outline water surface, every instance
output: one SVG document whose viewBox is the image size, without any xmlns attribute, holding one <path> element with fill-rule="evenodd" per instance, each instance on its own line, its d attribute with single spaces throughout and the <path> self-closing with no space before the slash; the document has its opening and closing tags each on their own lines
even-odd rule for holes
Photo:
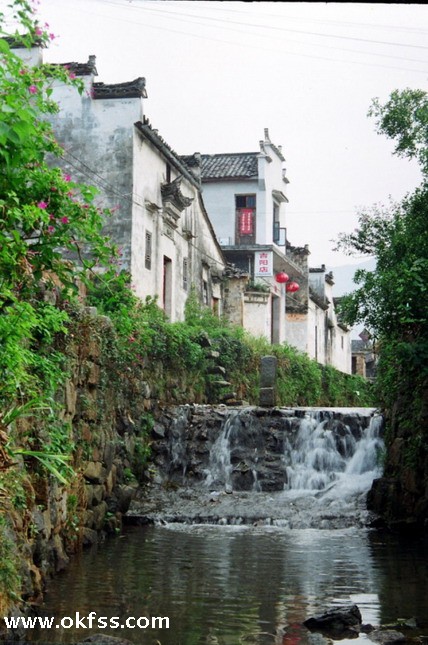
<svg viewBox="0 0 428 645">
<path fill-rule="evenodd" d="M 121 537 L 111 539 L 76 558 L 67 570 L 51 581 L 42 614 L 50 616 L 72 616 L 76 610 L 82 615 L 94 611 L 100 616 L 169 616 L 170 629 L 103 630 L 107 634 L 124 637 L 143 645 L 216 645 L 237 645 L 241 643 L 267 645 L 296 645 L 316 642 L 301 624 L 306 618 L 324 608 L 356 601 L 363 615 L 363 621 L 375 624 L 392 622 L 399 618 L 415 617 L 421 624 L 428 622 L 428 541 L 423 538 L 410 540 L 365 529 L 348 528 L 336 530 L 290 529 L 267 527 L 194 526 L 175 524 L 166 526 L 128 527 Z M 33 634 L 33 641 L 62 643 L 77 642 L 100 630 L 45 630 L 43 634 Z M 369 642 L 365 635 L 351 641 L 356 645 Z"/>
</svg>

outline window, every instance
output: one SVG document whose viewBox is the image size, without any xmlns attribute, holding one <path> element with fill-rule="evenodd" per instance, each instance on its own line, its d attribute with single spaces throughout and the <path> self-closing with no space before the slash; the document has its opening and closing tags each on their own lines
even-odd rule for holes
<svg viewBox="0 0 428 645">
<path fill-rule="evenodd" d="M 146 231 L 145 236 L 145 268 L 149 270 L 151 270 L 152 258 L 152 233 L 148 231 Z"/>
<path fill-rule="evenodd" d="M 183 258 L 183 288 L 186 292 L 188 289 L 188 258 Z"/>
<path fill-rule="evenodd" d="M 256 195 L 236 195 L 235 198 L 236 224 L 236 229 L 235 234 L 236 244 L 255 244 L 256 222 Z"/>
<path fill-rule="evenodd" d="M 208 304 L 208 285 L 207 281 L 204 280 L 202 286 L 202 296 L 203 304 L 207 306 Z"/>
<path fill-rule="evenodd" d="M 273 242 L 277 244 L 280 240 L 280 228 L 279 209 L 279 205 L 275 202 L 273 202 Z"/>
<path fill-rule="evenodd" d="M 166 183 L 170 183 L 171 181 L 171 167 L 167 162 L 166 167 Z"/>
</svg>

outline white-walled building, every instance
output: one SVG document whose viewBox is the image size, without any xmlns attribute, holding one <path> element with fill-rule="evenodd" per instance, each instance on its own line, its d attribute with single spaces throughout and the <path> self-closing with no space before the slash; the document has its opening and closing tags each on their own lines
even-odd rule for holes
<svg viewBox="0 0 428 645">
<path fill-rule="evenodd" d="M 324 264 L 319 268 L 309 268 L 309 297 L 307 314 L 295 313 L 290 313 L 287 319 L 287 336 L 288 342 L 300 350 L 308 354 L 311 358 L 324 365 L 332 365 L 341 371 L 347 373 L 351 373 L 352 366 L 351 355 L 351 330 L 338 319 L 335 309 L 335 300 L 333 296 L 333 289 L 334 281 L 331 273 L 327 273 Z"/>
<path fill-rule="evenodd" d="M 284 166 L 284 157 L 280 148 L 272 143 L 267 129 L 264 130 L 264 140 L 260 142 L 258 152 L 201 155 L 201 173 L 203 188 L 203 197 L 221 247 L 227 260 L 250 276 L 250 284 L 241 289 L 239 315 L 235 312 L 236 321 L 253 334 L 263 336 L 273 343 L 280 343 L 286 341 L 286 312 L 289 307 L 305 308 L 307 304 L 308 288 L 307 272 L 301 262 L 307 253 L 307 249 L 294 249 L 287 242 L 285 222 L 285 205 L 288 201 L 284 191 L 288 183 Z M 279 273 L 287 273 L 290 282 L 299 283 L 300 290 L 288 298 L 285 283 L 278 282 L 276 278 Z"/>
<path fill-rule="evenodd" d="M 188 157 L 188 166 L 169 146 L 143 115 L 143 100 L 147 97 L 144 77 L 131 82 L 115 84 L 98 83 L 94 81 L 96 74 L 95 57 L 91 56 L 86 64 L 66 63 L 69 72 L 83 79 L 85 89 L 81 95 L 74 87 L 55 81 L 52 98 L 59 104 L 59 112 L 51 118 L 56 138 L 64 150 L 63 159 L 54 161 L 76 180 L 95 185 L 100 191 L 99 201 L 105 206 L 112 209 L 114 215 L 105 222 L 104 232 L 121 248 L 121 268 L 130 271 L 134 292 L 141 298 L 156 297 L 171 321 L 183 320 L 185 304 L 192 284 L 200 295 L 201 301 L 220 314 L 222 310 L 221 278 L 225 264 L 223 254 L 215 236 L 202 199 L 199 179 L 189 168 L 193 160 Z"/>
<path fill-rule="evenodd" d="M 257 152 L 202 155 L 201 168 L 204 200 L 225 258 L 251 277 L 249 285 L 236 274 L 230 274 L 231 289 L 226 293 L 225 306 L 229 318 L 256 336 L 263 336 L 274 343 L 286 342 L 323 364 L 329 364 L 346 373 L 351 373 L 350 333 L 337 319 L 331 290 L 333 283 L 331 276 L 326 276 L 325 269 L 308 269 L 308 247 L 298 248 L 291 246 L 287 237 L 285 208 L 288 200 L 284 192 L 288 183 L 281 146 L 273 145 L 266 128 Z M 280 284 L 277 280 L 284 271 L 289 277 L 288 282 Z M 299 291 L 286 291 L 292 281 L 299 285 Z"/>
</svg>

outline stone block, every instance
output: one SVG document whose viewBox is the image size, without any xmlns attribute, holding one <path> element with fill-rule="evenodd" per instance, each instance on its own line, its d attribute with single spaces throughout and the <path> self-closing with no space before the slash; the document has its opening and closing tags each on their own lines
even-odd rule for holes
<svg viewBox="0 0 428 645">
<path fill-rule="evenodd" d="M 86 367 L 87 369 L 87 383 L 93 386 L 98 385 L 100 381 L 100 366 L 95 363 L 91 361 L 87 361 Z"/>
<path fill-rule="evenodd" d="M 92 485 L 92 506 L 95 506 L 101 503 L 105 496 L 105 490 L 103 485 L 102 484 Z"/>
<path fill-rule="evenodd" d="M 65 412 L 65 416 L 71 418 L 75 415 L 76 411 L 77 392 L 75 386 L 71 380 L 67 379 L 64 385 L 64 394 Z"/>
<path fill-rule="evenodd" d="M 276 393 L 274 387 L 264 387 L 260 389 L 260 396 L 259 405 L 263 407 L 274 407 L 276 404 Z"/>
<path fill-rule="evenodd" d="M 277 358 L 273 356 L 265 356 L 261 359 L 260 382 L 260 388 L 271 388 L 275 387 L 276 380 L 277 366 Z"/>
<path fill-rule="evenodd" d="M 97 543 L 98 539 L 98 535 L 96 530 L 86 527 L 84 528 L 83 529 L 82 536 L 83 546 L 90 546 Z"/>
<path fill-rule="evenodd" d="M 107 476 L 105 484 L 105 488 L 108 495 L 111 494 L 112 491 L 116 483 L 116 466 L 114 465 L 113 464 Z"/>
<path fill-rule="evenodd" d="M 96 530 L 101 530 L 103 527 L 107 510 L 107 505 L 105 501 L 103 501 L 97 506 L 93 508 L 93 528 Z"/>
<path fill-rule="evenodd" d="M 96 484 L 101 484 L 105 482 L 106 476 L 106 470 L 101 462 L 97 461 L 88 461 L 83 472 L 84 478 L 91 483 Z"/>
</svg>

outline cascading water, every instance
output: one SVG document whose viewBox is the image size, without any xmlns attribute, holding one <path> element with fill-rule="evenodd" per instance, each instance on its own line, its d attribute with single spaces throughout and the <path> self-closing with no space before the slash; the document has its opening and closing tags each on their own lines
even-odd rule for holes
<svg viewBox="0 0 428 645">
<path fill-rule="evenodd" d="M 231 451 L 230 442 L 231 434 L 234 428 L 234 423 L 238 416 L 238 412 L 234 411 L 228 416 L 225 421 L 221 432 L 211 448 L 209 468 L 206 480 L 206 486 L 211 487 L 214 483 L 222 482 L 227 490 L 232 488 L 231 478 L 233 467 L 231 463 Z"/>
<path fill-rule="evenodd" d="M 268 410 L 252 407 L 236 409 L 214 408 L 206 410 L 202 406 L 194 409 L 187 408 L 183 414 L 179 412 L 166 431 L 169 460 L 165 460 L 165 443 L 160 443 L 156 463 L 164 468 L 158 475 L 166 485 L 160 490 L 157 500 L 150 496 L 150 509 L 136 514 L 145 521 L 162 522 L 276 525 L 291 528 L 335 528 L 349 526 L 366 526 L 374 519 L 366 509 L 365 498 L 374 478 L 381 475 L 380 456 L 383 444 L 381 436 L 382 418 L 374 409 L 306 409 L 301 408 Z"/>
<path fill-rule="evenodd" d="M 307 413 L 301 422 L 297 434 L 286 441 L 286 450 L 285 459 L 287 475 L 286 490 L 315 491 L 331 490 L 335 488 L 342 493 L 360 492 L 368 489 L 374 478 L 380 475 L 379 457 L 383 444 L 380 434 L 382 425 L 382 418 L 379 414 L 371 417 L 368 427 L 364 429 L 357 427 L 353 434 L 351 428 L 343 423 L 331 426 L 331 419 L 321 419 L 316 414 Z"/>
</svg>

